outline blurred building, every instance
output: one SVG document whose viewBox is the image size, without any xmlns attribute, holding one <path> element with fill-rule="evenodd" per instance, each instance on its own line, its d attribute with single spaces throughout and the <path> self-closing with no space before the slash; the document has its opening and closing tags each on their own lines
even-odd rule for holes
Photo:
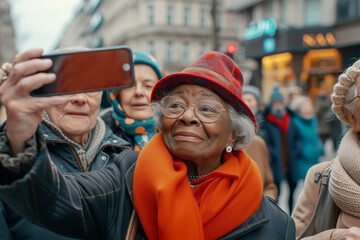
<svg viewBox="0 0 360 240">
<path fill-rule="evenodd" d="M 314 95 L 330 93 L 339 73 L 345 68 L 349 67 L 360 55 L 360 0 L 237 0 L 225 0 L 225 9 L 236 14 L 235 18 L 239 19 L 240 28 L 238 32 L 238 36 L 245 58 L 255 60 L 257 68 L 251 79 L 251 84 L 258 86 L 262 89 L 265 102 L 273 85 L 277 83 L 284 87 L 296 85 L 301 86 L 305 92 L 314 99 Z"/>
<path fill-rule="evenodd" d="M 180 71 L 206 51 L 213 49 L 214 30 L 211 11 L 213 2 L 216 2 L 217 36 L 217 49 L 226 53 L 226 46 L 231 43 L 237 43 L 238 26 L 239 21 L 232 12 L 226 12 L 223 6 L 223 0 L 129 0 L 86 0 L 72 22 L 67 28 L 62 39 L 59 43 L 58 47 L 79 45 L 91 47 L 99 47 L 121 45 L 126 45 L 135 50 L 147 51 L 156 57 L 165 69 L 166 74 Z"/>
<path fill-rule="evenodd" d="M 16 52 L 15 41 L 14 31 L 10 14 L 10 6 L 7 0 L 0 0 L 0 65 L 4 62 L 11 62 Z"/>
</svg>

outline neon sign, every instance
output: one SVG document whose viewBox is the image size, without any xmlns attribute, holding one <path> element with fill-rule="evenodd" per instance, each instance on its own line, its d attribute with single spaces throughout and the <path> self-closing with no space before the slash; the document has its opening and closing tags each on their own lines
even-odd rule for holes
<svg viewBox="0 0 360 240">
<path fill-rule="evenodd" d="M 260 20 L 257 24 L 257 25 L 246 28 L 244 34 L 244 38 L 245 40 L 249 40 L 261 37 L 261 36 L 268 35 L 272 37 L 275 35 L 277 28 L 277 23 L 275 19 L 271 18 L 269 19 Z"/>
</svg>

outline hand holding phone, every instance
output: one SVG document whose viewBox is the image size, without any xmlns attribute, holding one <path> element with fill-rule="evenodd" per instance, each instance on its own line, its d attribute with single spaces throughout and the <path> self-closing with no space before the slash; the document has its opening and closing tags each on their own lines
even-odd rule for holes
<svg viewBox="0 0 360 240">
<path fill-rule="evenodd" d="M 109 89 L 116 89 L 129 87 L 134 84 L 132 57 L 131 50 L 127 47 L 122 46 L 118 47 L 102 48 L 91 50 L 56 53 L 42 56 L 42 58 L 48 58 L 52 60 L 53 64 L 52 67 L 45 72 L 55 73 L 57 79 L 53 82 L 45 85 L 31 92 L 31 95 L 36 96 L 48 96 L 66 94 L 72 94 L 82 92 L 97 91 Z"/>
</svg>

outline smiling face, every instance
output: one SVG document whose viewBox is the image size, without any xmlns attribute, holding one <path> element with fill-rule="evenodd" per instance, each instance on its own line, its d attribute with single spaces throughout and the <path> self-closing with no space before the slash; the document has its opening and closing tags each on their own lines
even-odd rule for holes
<svg viewBox="0 0 360 240">
<path fill-rule="evenodd" d="M 231 122 L 227 107 L 226 102 L 216 94 L 207 88 L 196 85 L 189 84 L 185 84 L 177 87 L 173 90 L 170 96 L 173 98 L 179 98 L 187 104 L 196 104 L 201 101 L 217 101 L 227 110 L 223 112 L 215 122 L 209 123 L 204 123 L 198 119 L 194 111 L 194 107 L 189 107 L 184 113 L 184 114 L 176 119 L 172 119 L 165 116 L 163 118 L 163 135 L 164 141 L 171 154 L 176 158 L 186 161 L 191 161 L 198 165 L 209 164 L 216 164 L 218 166 L 222 153 L 227 146 L 233 146 L 234 140 L 231 128 Z"/>
<path fill-rule="evenodd" d="M 65 104 L 57 106 L 53 106 L 46 109 L 47 113 L 54 124 L 58 126 L 61 131 L 69 138 L 78 143 L 84 145 L 87 139 L 88 134 L 94 127 L 96 123 L 97 116 L 99 111 L 101 102 L 102 92 L 93 92 L 89 93 L 81 93 L 77 94 L 69 95 L 68 100 Z"/>
<path fill-rule="evenodd" d="M 117 94 L 119 102 L 120 102 L 122 109 L 128 117 L 133 119 L 140 120 L 144 120 L 148 119 L 152 117 L 152 109 L 150 103 L 150 99 L 152 90 L 155 84 L 159 79 L 155 71 L 149 65 L 141 64 L 136 64 L 134 67 L 135 84 L 132 87 L 119 90 Z"/>
</svg>

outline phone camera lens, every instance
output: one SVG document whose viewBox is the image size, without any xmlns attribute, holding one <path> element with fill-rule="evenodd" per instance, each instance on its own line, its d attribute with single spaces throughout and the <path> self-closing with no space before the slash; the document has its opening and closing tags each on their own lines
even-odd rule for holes
<svg viewBox="0 0 360 240">
<path fill-rule="evenodd" d="M 129 71 L 130 69 L 130 64 L 126 63 L 125 64 L 124 63 L 122 67 L 124 71 Z"/>
</svg>

